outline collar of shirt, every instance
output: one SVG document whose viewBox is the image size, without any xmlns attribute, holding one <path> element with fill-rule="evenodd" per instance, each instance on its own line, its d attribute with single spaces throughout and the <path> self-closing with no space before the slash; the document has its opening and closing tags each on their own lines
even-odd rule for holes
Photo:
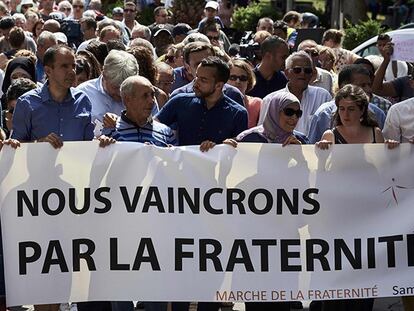
<svg viewBox="0 0 414 311">
<path fill-rule="evenodd" d="M 129 119 L 126 115 L 126 110 L 123 110 L 121 114 L 121 119 L 125 122 L 132 125 L 137 128 L 143 128 L 149 126 L 147 125 L 152 125 L 152 118 L 150 117 L 148 118 L 146 123 L 142 126 L 139 125 L 133 121 Z"/>
<path fill-rule="evenodd" d="M 71 105 L 76 99 L 73 92 L 74 92 L 74 88 L 69 88 L 68 93 L 64 100 L 63 101 L 59 103 L 54 100 L 51 95 L 49 89 L 49 81 L 46 81 L 41 88 L 40 94 L 42 103 L 57 103 L 63 105 Z"/>
</svg>

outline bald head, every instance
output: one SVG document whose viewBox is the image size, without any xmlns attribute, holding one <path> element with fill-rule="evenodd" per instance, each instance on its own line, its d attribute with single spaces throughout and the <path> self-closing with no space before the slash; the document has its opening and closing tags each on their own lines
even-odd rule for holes
<svg viewBox="0 0 414 311">
<path fill-rule="evenodd" d="M 121 96 L 123 99 L 128 96 L 133 96 L 136 91 L 141 87 L 144 86 L 152 88 L 153 87 L 150 81 L 146 78 L 138 75 L 128 77 L 126 80 L 124 80 L 120 87 Z"/>
<path fill-rule="evenodd" d="M 50 19 L 46 21 L 43 26 L 43 31 L 48 31 L 52 33 L 59 32 L 60 32 L 60 26 L 59 22 L 53 19 Z"/>
</svg>

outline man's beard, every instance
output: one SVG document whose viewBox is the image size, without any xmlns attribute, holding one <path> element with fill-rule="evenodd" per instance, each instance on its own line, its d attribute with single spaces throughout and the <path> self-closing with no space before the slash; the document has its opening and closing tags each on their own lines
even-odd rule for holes
<svg viewBox="0 0 414 311">
<path fill-rule="evenodd" d="M 206 98 L 213 94 L 214 94 L 215 90 L 214 88 L 208 91 L 204 91 L 204 92 L 197 89 L 193 87 L 193 90 L 196 96 L 200 98 Z"/>
</svg>

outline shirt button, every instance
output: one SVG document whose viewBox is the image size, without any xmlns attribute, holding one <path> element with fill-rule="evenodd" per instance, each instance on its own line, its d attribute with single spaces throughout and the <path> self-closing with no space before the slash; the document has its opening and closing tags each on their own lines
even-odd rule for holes
<svg viewBox="0 0 414 311">
<path fill-rule="evenodd" d="M 60 134 L 61 137 L 63 137 L 63 134 Z"/>
<path fill-rule="evenodd" d="M 63 118 L 61 118 L 60 121 L 63 121 Z"/>
</svg>

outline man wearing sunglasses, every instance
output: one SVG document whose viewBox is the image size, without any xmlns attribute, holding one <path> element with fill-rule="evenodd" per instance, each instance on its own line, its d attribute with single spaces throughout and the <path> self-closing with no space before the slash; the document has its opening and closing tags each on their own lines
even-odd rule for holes
<svg viewBox="0 0 414 311">
<path fill-rule="evenodd" d="M 132 33 L 132 29 L 139 24 L 136 20 L 137 12 L 136 4 L 131 1 L 129 1 L 124 4 L 123 12 L 124 16 L 123 24 L 125 27 L 128 33 L 129 37 L 131 37 L 130 34 Z"/>
<path fill-rule="evenodd" d="M 309 85 L 314 71 L 313 63 L 311 58 L 304 50 L 299 52 L 295 52 L 286 59 L 286 67 L 285 72 L 288 82 L 284 90 L 293 94 L 300 100 L 300 105 L 303 115 L 300 119 L 297 125 L 296 130 L 307 135 L 309 134 L 309 130 L 311 118 L 320 105 L 332 99 L 331 93 L 322 88 Z M 264 98 L 258 124 L 262 124 L 268 110 L 270 102 L 275 93 L 272 93 Z"/>
<path fill-rule="evenodd" d="M 317 48 L 317 43 L 313 40 L 303 40 L 298 46 L 298 51 L 304 51 L 311 56 L 315 70 L 311 80 L 310 85 L 321 87 L 325 89 L 332 94 L 333 92 L 333 83 L 334 79 L 332 75 L 326 70 L 319 67 L 319 52 Z"/>
</svg>

